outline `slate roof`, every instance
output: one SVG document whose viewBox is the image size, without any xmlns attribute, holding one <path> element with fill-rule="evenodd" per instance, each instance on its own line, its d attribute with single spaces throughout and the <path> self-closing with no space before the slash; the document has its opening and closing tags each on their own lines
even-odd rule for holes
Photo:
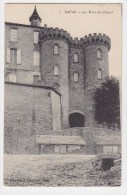
<svg viewBox="0 0 127 195">
<path fill-rule="evenodd" d="M 63 145 L 67 144 L 65 145 L 86 145 L 85 141 L 79 136 L 60 136 L 44 135 L 37 135 L 36 138 L 36 143 L 39 144 L 49 144 L 47 145 L 52 144 L 56 145 L 60 144 L 60 145 L 62 144 Z"/>
<path fill-rule="evenodd" d="M 36 5 L 32 14 L 29 18 L 30 23 L 33 19 L 33 18 L 36 19 L 38 18 L 41 22 L 41 19 L 38 13 L 37 14 Z"/>
</svg>

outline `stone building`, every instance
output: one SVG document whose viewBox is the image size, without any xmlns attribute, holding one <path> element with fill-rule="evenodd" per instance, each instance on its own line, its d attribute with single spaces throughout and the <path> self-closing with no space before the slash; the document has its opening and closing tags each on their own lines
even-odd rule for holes
<svg viewBox="0 0 127 195">
<path fill-rule="evenodd" d="M 6 147 L 5 151 L 9 153 L 17 152 L 17 147 L 21 153 L 25 151 L 37 153 L 38 149 L 37 142 L 37 137 L 44 135 L 55 135 L 59 136 L 64 134 L 64 129 L 79 127 L 92 127 L 97 126 L 94 117 L 94 102 L 93 95 L 95 87 L 98 86 L 109 73 L 108 55 L 111 45 L 110 38 L 104 34 L 90 34 L 79 39 L 75 38 L 73 39 L 69 33 L 63 29 L 48 27 L 45 25 L 41 24 L 42 20 L 38 14 L 35 6 L 34 11 L 29 19 L 30 25 L 5 22 L 5 27 L 5 139 Z M 79 138 L 79 143 L 85 147 L 85 141 Z M 70 143 L 69 139 L 64 137 L 66 144 Z M 75 137 L 72 137 L 73 145 L 75 145 L 76 141 Z M 71 136 L 79 136 L 79 134 L 74 134 Z M 44 141 L 42 137 L 42 145 Z"/>
</svg>

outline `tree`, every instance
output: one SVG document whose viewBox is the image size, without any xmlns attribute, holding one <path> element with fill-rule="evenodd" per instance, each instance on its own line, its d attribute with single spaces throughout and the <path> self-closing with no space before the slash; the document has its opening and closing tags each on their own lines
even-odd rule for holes
<svg viewBox="0 0 127 195">
<path fill-rule="evenodd" d="M 106 77 L 104 81 L 100 86 L 101 87 L 96 88 L 95 91 L 94 97 L 95 101 L 95 120 L 100 124 L 105 124 L 109 127 L 108 128 L 115 126 L 113 125 L 118 125 L 116 126 L 120 127 L 120 108 L 119 91 L 119 81 L 117 78 L 113 77 Z"/>
</svg>

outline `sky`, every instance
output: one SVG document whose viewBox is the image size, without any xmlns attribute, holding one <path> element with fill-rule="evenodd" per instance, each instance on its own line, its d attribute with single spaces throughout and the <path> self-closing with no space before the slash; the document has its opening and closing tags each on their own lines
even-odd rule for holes
<svg viewBox="0 0 127 195">
<path fill-rule="evenodd" d="M 121 4 L 6 4 L 5 7 L 5 21 L 10 22 L 24 24 L 30 24 L 29 19 L 34 9 L 35 5 L 37 9 L 39 15 L 42 19 L 42 23 L 41 26 L 44 26 L 45 23 L 49 27 L 56 27 L 61 28 L 67 31 L 72 37 L 76 37 L 80 38 L 86 35 L 96 33 L 100 33 L 105 34 L 110 37 L 111 41 L 111 49 L 109 52 L 109 74 L 114 76 L 121 77 L 122 57 L 122 13 Z"/>
</svg>

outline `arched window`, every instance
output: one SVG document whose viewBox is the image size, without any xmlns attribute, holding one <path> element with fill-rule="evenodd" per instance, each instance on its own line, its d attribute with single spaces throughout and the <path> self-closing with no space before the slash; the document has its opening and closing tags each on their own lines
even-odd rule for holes
<svg viewBox="0 0 127 195">
<path fill-rule="evenodd" d="M 79 62 L 79 57 L 77 53 L 75 53 L 73 57 L 73 59 L 75 63 Z"/>
<path fill-rule="evenodd" d="M 98 79 L 102 79 L 102 70 L 100 69 L 98 69 Z"/>
<path fill-rule="evenodd" d="M 53 48 L 53 53 L 54 55 L 58 55 L 59 53 L 59 46 L 55 44 Z"/>
<path fill-rule="evenodd" d="M 103 53 L 101 49 L 99 49 L 101 48 L 97 49 L 97 57 L 98 59 L 102 59 L 102 53 Z"/>
<path fill-rule="evenodd" d="M 54 67 L 54 74 L 55 76 L 59 75 L 59 67 L 60 66 L 56 65 Z"/>
<path fill-rule="evenodd" d="M 76 72 L 74 72 L 73 76 L 74 82 L 78 82 L 79 80 L 79 74 Z"/>
</svg>

